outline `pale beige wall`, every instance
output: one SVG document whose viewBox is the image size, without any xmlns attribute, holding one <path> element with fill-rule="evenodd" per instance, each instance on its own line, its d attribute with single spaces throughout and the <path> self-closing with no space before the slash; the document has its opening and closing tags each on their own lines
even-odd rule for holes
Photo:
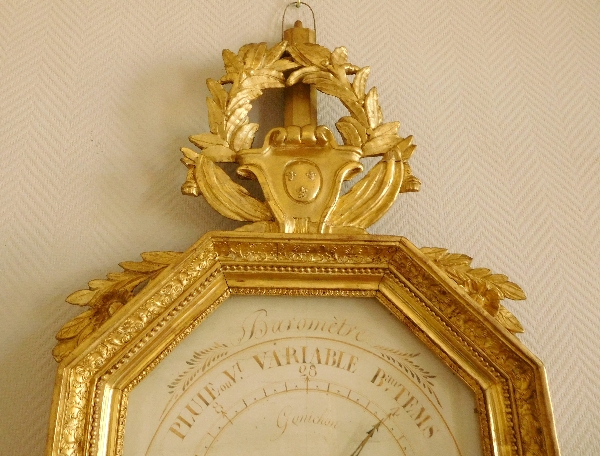
<svg viewBox="0 0 600 456">
<path fill-rule="evenodd" d="M 597 0 L 345 1 L 311 0 L 317 19 L 319 42 L 329 47 L 347 45 L 352 63 L 372 66 L 371 84 L 378 86 L 386 119 L 402 121 L 401 134 L 413 134 L 418 147 L 411 163 L 424 184 L 419 194 L 401 195 L 394 209 L 374 227 L 373 232 L 406 236 L 416 244 L 439 246 L 474 256 L 475 264 L 504 273 L 526 290 L 529 300 L 507 304 L 527 328 L 521 339 L 547 366 L 561 448 L 565 455 L 600 455 L 599 307 L 600 281 L 600 4 Z M 179 0 L 161 1 L 4 1 L 0 3 L 0 190 L 0 282 L 2 286 L 0 313 L 0 455 L 35 455 L 43 452 L 55 369 L 50 353 L 59 327 L 82 310 L 63 303 L 66 295 L 147 250 L 183 250 L 208 230 L 233 228 L 202 200 L 179 195 L 185 172 L 177 151 L 189 135 L 207 130 L 204 79 L 222 75 L 221 49 L 259 41 L 278 41 L 284 1 Z M 335 102 L 321 102 L 321 120 L 331 126 L 343 111 Z"/>
</svg>

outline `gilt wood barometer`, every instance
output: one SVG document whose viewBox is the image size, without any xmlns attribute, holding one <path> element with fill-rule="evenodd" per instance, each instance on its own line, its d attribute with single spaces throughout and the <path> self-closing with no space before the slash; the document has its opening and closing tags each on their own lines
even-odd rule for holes
<svg viewBox="0 0 600 456">
<path fill-rule="evenodd" d="M 352 65 L 343 46 L 331 51 L 315 43 L 315 32 L 297 22 L 277 45 L 247 44 L 236 53 L 224 50 L 225 76 L 207 81 L 211 96 L 207 99 L 210 131 L 189 137 L 195 148 L 182 148 L 187 174 L 182 193 L 202 197 L 221 215 L 247 223 L 233 232 L 209 232 L 185 252 L 151 252 L 142 254 L 142 261 L 121 263 L 122 271 L 89 283 L 89 288 L 69 295 L 67 302 L 88 308 L 59 331 L 54 356 L 59 361 L 47 450 L 47 455 L 190 456 L 261 455 L 393 456 L 462 456 L 557 455 L 558 451 L 543 365 L 514 337 L 523 328 L 500 300 L 525 298 L 521 288 L 502 275 L 471 266 L 471 258 L 439 248 L 417 248 L 403 237 L 369 235 L 366 230 L 390 208 L 399 193 L 419 191 L 420 182 L 411 171 L 412 138 L 398 136 L 399 122 L 384 122 L 376 88 L 368 88 L 369 68 Z M 285 89 L 284 124 L 267 132 L 261 145 L 254 142 L 259 126 L 248 119 L 252 104 L 267 89 Z M 349 112 L 335 124 L 341 139 L 316 121 L 316 91 L 336 97 Z M 257 197 L 246 189 L 243 178 L 258 181 L 263 196 Z M 234 163 L 240 180 L 225 172 L 220 163 Z M 377 160 L 369 172 L 363 172 L 363 158 Z"/>
</svg>

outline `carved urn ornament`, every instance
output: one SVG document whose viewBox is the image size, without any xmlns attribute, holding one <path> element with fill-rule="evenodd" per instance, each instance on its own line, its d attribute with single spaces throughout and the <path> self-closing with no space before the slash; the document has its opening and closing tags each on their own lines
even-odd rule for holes
<svg viewBox="0 0 600 456">
<path fill-rule="evenodd" d="M 554 455 L 559 454 L 543 365 L 514 336 L 524 328 L 500 301 L 526 299 L 522 289 L 503 275 L 471 266 L 471 258 L 442 248 L 417 248 L 403 237 L 368 235 L 366 230 L 389 210 L 399 193 L 417 192 L 421 185 L 408 163 L 415 149 L 411 138 L 398 135 L 399 122 L 385 122 L 376 88 L 367 86 L 370 68 L 351 64 L 344 46 L 331 51 L 316 43 L 315 32 L 298 21 L 277 44 L 246 44 L 236 53 L 224 50 L 225 76 L 208 80 L 209 131 L 188 138 L 197 149 L 182 147 L 187 174 L 182 193 L 202 197 L 223 216 L 246 223 L 233 232 L 209 232 L 185 252 L 143 252 L 141 261 L 120 263 L 123 270 L 89 282 L 89 288 L 72 293 L 66 301 L 86 310 L 60 329 L 53 355 L 59 363 L 47 447 L 47 455 L 309 455 Z M 254 144 L 259 125 L 248 120 L 252 104 L 266 89 L 285 89 L 284 124 L 267 132 L 263 144 Z M 334 124 L 343 141 L 340 145 L 329 128 L 317 123 L 316 91 L 336 97 L 349 112 Z M 223 170 L 219 163 L 235 163 L 238 177 L 258 181 L 264 197 L 257 197 Z M 362 159 L 377 156 L 378 160 L 365 175 Z"/>
</svg>

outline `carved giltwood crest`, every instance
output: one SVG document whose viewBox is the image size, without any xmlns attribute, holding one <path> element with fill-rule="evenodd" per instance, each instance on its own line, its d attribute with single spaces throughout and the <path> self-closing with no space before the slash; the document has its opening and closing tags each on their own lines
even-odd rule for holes
<svg viewBox="0 0 600 456">
<path fill-rule="evenodd" d="M 208 98 L 210 132 L 191 136 L 190 141 L 202 150 L 200 154 L 188 148 L 182 148 L 183 162 L 188 168 L 188 177 L 182 188 L 184 194 L 197 196 L 201 193 L 210 205 L 223 215 L 236 220 L 254 222 L 241 230 L 296 233 L 363 233 L 391 207 L 399 192 L 414 192 L 419 190 L 420 182 L 413 174 L 408 161 L 416 147 L 411 138 L 398 136 L 399 122 L 384 122 L 376 87 L 366 90 L 370 67 L 361 68 L 348 62 L 346 48 L 339 47 L 332 51 L 313 43 L 290 44 L 284 41 L 268 49 L 266 43 L 244 45 L 237 54 L 227 50 L 223 51 L 226 75 L 218 80 L 208 79 L 207 84 L 212 96 Z M 267 89 L 290 87 L 299 84 L 307 84 L 324 93 L 338 98 L 350 113 L 335 124 L 345 144 L 338 145 L 331 131 L 326 126 L 306 125 L 290 125 L 270 130 L 261 149 L 251 149 L 259 124 L 249 122 L 248 114 L 254 101 Z M 237 162 L 237 175 L 259 181 L 266 199 L 263 203 L 252 196 L 244 187 L 236 183 L 218 166 L 218 162 Z M 339 196 L 342 182 L 350 179 L 363 169 L 360 160 L 366 157 L 381 157 L 379 163 L 343 196 Z"/>
</svg>

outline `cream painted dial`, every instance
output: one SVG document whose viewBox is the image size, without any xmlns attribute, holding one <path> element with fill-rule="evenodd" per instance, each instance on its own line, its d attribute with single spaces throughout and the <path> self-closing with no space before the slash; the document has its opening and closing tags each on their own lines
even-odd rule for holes
<svg viewBox="0 0 600 456">
<path fill-rule="evenodd" d="M 354 456 L 421 455 L 482 455 L 474 393 L 375 298 L 259 297 L 235 296 L 227 300 L 181 343 L 129 393 L 123 452 L 125 456 L 146 456 L 303 455 Z"/>
</svg>

